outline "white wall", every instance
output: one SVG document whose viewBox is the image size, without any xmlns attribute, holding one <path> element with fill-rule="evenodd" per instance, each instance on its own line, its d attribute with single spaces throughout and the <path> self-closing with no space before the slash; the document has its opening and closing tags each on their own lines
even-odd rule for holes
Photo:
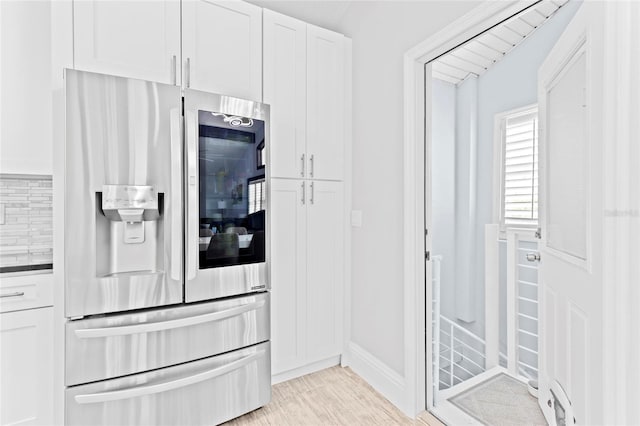
<svg viewBox="0 0 640 426">
<path fill-rule="evenodd" d="M 456 206 L 455 211 L 456 236 L 455 240 L 456 248 L 455 316 L 450 319 L 458 319 L 468 323 L 475 322 L 474 306 L 477 302 L 473 290 L 476 286 L 477 278 L 475 271 L 475 266 L 477 254 L 475 250 L 475 230 L 477 225 L 476 210 L 477 189 L 475 184 L 478 149 L 477 133 L 478 117 L 478 78 L 470 77 L 458 85 L 456 90 L 455 147 L 456 156 L 455 171 L 456 178 L 455 193 Z"/>
<path fill-rule="evenodd" d="M 432 126 L 432 220 L 430 231 L 432 239 L 432 248 L 433 256 L 442 256 L 441 265 L 440 312 L 448 318 L 455 318 L 456 253 L 455 248 L 456 234 L 455 217 L 456 195 L 456 145 L 455 140 L 456 86 L 434 78 L 432 88 L 433 103 L 439 107 L 433 109 Z"/>
<path fill-rule="evenodd" d="M 363 227 L 353 228 L 352 243 L 352 319 L 351 340 L 401 377 L 404 373 L 403 272 L 403 147 L 403 53 L 476 6 L 478 2 L 456 2 L 436 1 L 422 2 L 388 1 L 352 2 L 339 29 L 353 41 L 353 209 L 363 211 Z"/>
</svg>

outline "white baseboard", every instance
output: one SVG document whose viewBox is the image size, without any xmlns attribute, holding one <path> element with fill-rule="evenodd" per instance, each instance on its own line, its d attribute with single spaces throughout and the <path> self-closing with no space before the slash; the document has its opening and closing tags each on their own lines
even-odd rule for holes
<svg viewBox="0 0 640 426">
<path fill-rule="evenodd" d="M 403 377 L 373 355 L 355 343 L 350 342 L 348 346 L 348 353 L 349 367 L 389 401 L 404 412 L 406 394 L 405 391 L 405 382 Z"/>
<path fill-rule="evenodd" d="M 336 356 L 319 361 L 290 370 L 276 374 L 272 376 L 272 385 L 286 381 L 309 374 L 328 368 L 339 365 L 341 364 L 340 356 Z"/>
</svg>

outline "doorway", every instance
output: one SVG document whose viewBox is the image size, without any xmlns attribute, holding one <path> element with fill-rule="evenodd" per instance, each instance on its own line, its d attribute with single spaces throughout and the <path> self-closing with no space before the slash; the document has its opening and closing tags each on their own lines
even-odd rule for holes
<svg viewBox="0 0 640 426">
<path fill-rule="evenodd" d="M 541 355 L 540 405 L 549 421 L 558 414 L 571 421 L 571 413 L 562 408 L 573 402 L 578 423 L 636 424 L 640 419 L 636 401 L 640 400 L 640 370 L 634 356 L 640 346 L 640 337 L 631 320 L 637 301 L 638 289 L 632 284 L 640 278 L 637 256 L 639 194 L 637 190 L 638 172 L 637 142 L 639 105 L 638 83 L 640 38 L 634 22 L 640 20 L 640 5 L 633 2 L 585 2 L 554 47 L 543 67 L 540 89 L 544 135 L 541 139 L 541 166 L 548 166 L 547 140 L 553 140 L 553 127 L 544 127 L 552 118 L 547 109 L 555 80 L 562 83 L 559 87 L 573 87 L 563 84 L 581 80 L 556 78 L 577 65 L 586 69 L 586 103 L 579 102 L 580 96 L 570 97 L 576 110 L 587 105 L 588 119 L 583 121 L 589 140 L 587 172 L 589 188 L 587 229 L 595 238 L 589 249 L 593 264 L 582 269 L 587 282 L 576 274 L 585 262 L 570 262 L 556 251 L 544 231 L 549 209 L 553 215 L 553 199 L 542 210 L 543 231 L 540 245 L 542 264 Z M 431 261 L 425 264 L 425 249 L 431 250 L 430 236 L 425 233 L 425 188 L 431 188 L 431 174 L 425 168 L 424 157 L 431 158 L 431 135 L 425 133 L 431 114 L 431 82 L 426 80 L 424 65 L 519 12 L 522 4 L 487 3 L 405 53 L 404 198 L 404 236 L 405 343 L 407 350 L 404 379 L 406 411 L 421 412 L 425 406 L 432 411 L 427 385 L 432 385 L 431 352 L 426 349 L 433 336 L 426 314 L 432 315 L 433 288 L 424 280 L 432 275 Z M 544 168 L 541 191 L 553 186 L 554 176 Z M 572 62 L 586 52 L 586 62 Z M 576 298 L 589 297 L 589 304 L 585 305 Z M 554 271 L 551 263 L 561 267 Z"/>
<path fill-rule="evenodd" d="M 497 379 L 502 376 L 514 378 L 513 386 L 523 394 L 520 402 L 521 422 L 544 421 L 535 398 L 538 373 L 538 278 L 537 149 L 537 70 L 580 6 L 577 2 L 539 2 L 519 12 L 424 65 L 428 117 L 425 132 L 430 132 L 431 145 L 425 154 L 425 224 L 431 239 L 430 261 L 425 264 L 427 283 L 427 316 L 432 327 L 427 330 L 426 381 L 430 386 L 425 392 L 427 408 L 449 422 L 488 421 L 466 408 L 464 398 L 473 398 L 472 391 L 483 386 L 505 386 Z M 531 412 L 521 409 L 528 403 Z"/>
</svg>

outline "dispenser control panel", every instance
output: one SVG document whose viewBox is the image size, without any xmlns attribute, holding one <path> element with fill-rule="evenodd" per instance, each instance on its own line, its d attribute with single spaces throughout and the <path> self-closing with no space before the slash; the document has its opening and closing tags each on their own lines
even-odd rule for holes
<svg viewBox="0 0 640 426">
<path fill-rule="evenodd" d="M 102 200 L 101 205 L 103 214 L 109 219 L 113 221 L 122 221 L 130 224 L 145 221 L 151 221 L 158 220 L 160 216 L 158 194 L 152 186 L 117 185 L 103 185 Z"/>
<path fill-rule="evenodd" d="M 151 186 L 117 185 L 103 185 L 102 206 L 103 210 L 132 209 L 141 209 L 158 210 L 158 198 L 155 189 Z"/>
</svg>

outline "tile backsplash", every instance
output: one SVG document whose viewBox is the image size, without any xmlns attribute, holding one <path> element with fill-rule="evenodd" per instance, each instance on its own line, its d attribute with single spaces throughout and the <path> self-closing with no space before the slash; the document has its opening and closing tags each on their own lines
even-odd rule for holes
<svg viewBox="0 0 640 426">
<path fill-rule="evenodd" d="M 52 264 L 52 247 L 53 243 L 52 220 L 52 178 L 45 176 L 29 176 L 0 174 L 0 268 L 33 265 Z"/>
</svg>

